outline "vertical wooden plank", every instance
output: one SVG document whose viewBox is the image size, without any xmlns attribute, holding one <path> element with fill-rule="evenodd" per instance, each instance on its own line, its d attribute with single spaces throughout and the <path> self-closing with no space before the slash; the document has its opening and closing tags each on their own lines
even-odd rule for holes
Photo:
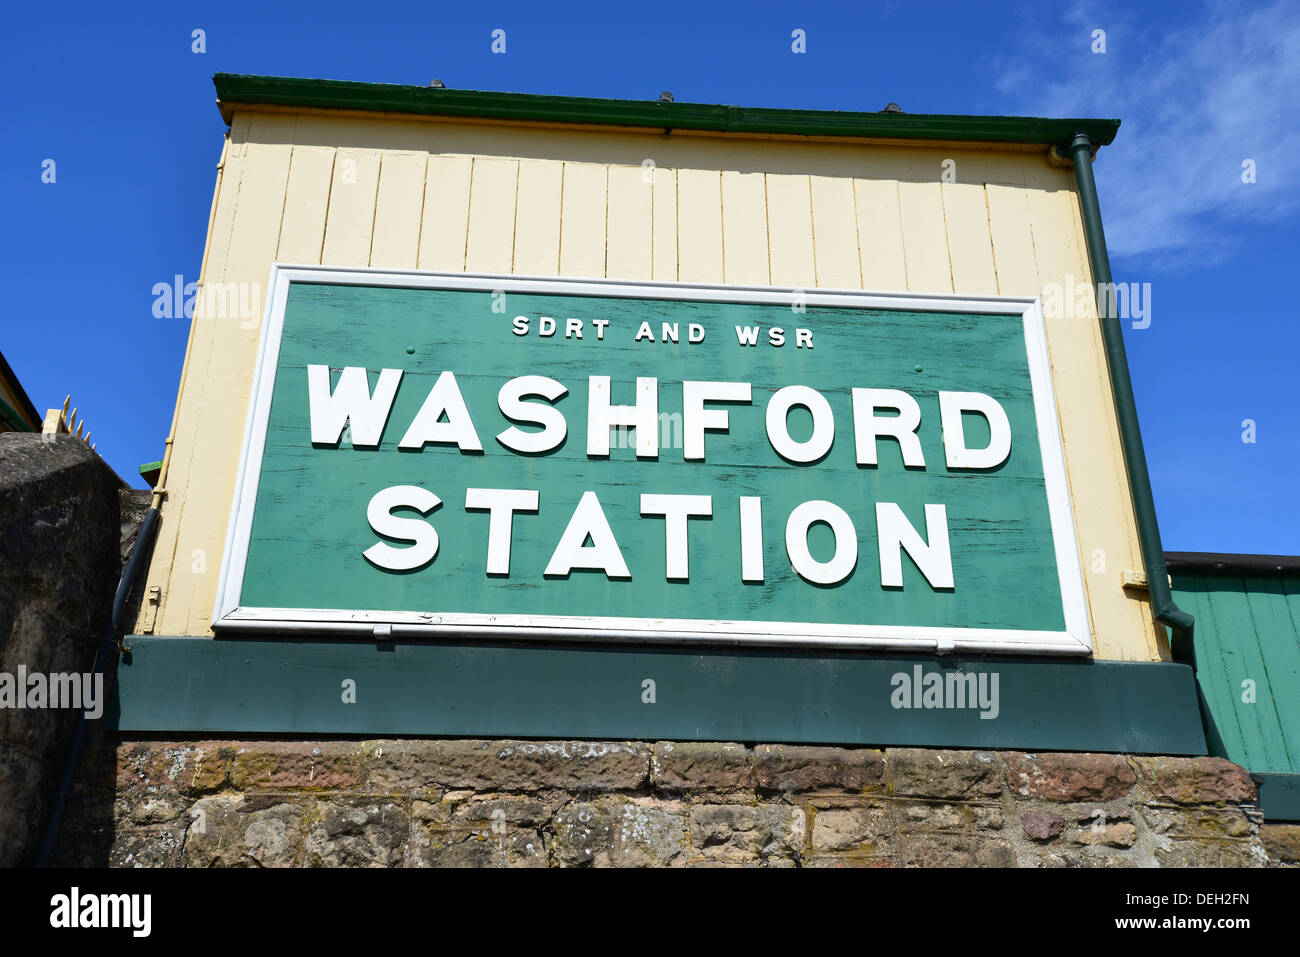
<svg viewBox="0 0 1300 957">
<path fill-rule="evenodd" d="M 223 383 L 242 382 L 251 386 L 252 367 L 243 368 L 242 360 L 254 354 L 259 337 L 262 308 L 269 265 L 275 258 L 281 233 L 292 150 L 291 142 L 293 118 L 274 114 L 256 114 L 252 132 L 258 141 L 247 144 L 241 170 L 239 191 L 231 225 L 230 246 L 219 273 L 209 278 L 216 281 L 256 283 L 257 294 L 249 304 L 250 316 L 218 315 L 214 319 L 219 325 L 214 353 L 227 363 L 230 377 L 216 380 Z M 221 347 L 229 341 L 225 335 L 233 329 L 239 329 L 238 342 L 252 351 L 247 356 Z M 204 308 L 206 302 L 201 295 L 195 309 Z M 212 313 L 205 313 L 205 319 L 213 319 Z"/>
<path fill-rule="evenodd" d="M 563 165 L 557 161 L 533 159 L 520 159 L 513 264 L 513 272 L 524 275 L 554 276 L 558 274 L 561 220 L 561 200 Z"/>
<path fill-rule="evenodd" d="M 449 156 L 433 155 L 428 158 L 421 225 L 418 266 L 422 270 L 464 271 L 465 267 L 472 159 L 467 156 Z"/>
<path fill-rule="evenodd" d="M 653 172 L 653 194 L 652 279 L 663 281 L 676 281 L 678 277 L 677 181 L 677 170 L 671 169 L 655 168 Z"/>
<path fill-rule="evenodd" d="M 519 171 L 517 161 L 492 158 L 476 157 L 471 175 L 469 220 L 466 248 L 466 272 L 509 273 L 512 267 L 517 184 Z"/>
<path fill-rule="evenodd" d="M 1103 344 L 1093 294 L 1081 284 L 1091 283 L 1091 271 L 1077 198 L 1073 189 L 1052 188 L 1046 185 L 1038 189 L 1027 189 L 1036 258 L 1039 264 L 1039 279 L 1045 284 L 1055 284 L 1064 288 L 1068 296 L 1074 289 L 1073 304 L 1064 314 L 1067 318 L 1092 320 L 1071 323 L 1085 331 L 1099 359 L 1104 359 Z"/>
<path fill-rule="evenodd" d="M 334 166 L 321 262 L 328 265 L 365 266 L 369 261 L 374 223 L 375 205 L 381 158 L 379 150 L 338 149 Z"/>
<path fill-rule="evenodd" d="M 816 285 L 824 288 L 862 289 L 861 264 L 856 222 L 853 183 L 848 177 L 810 176 Z"/>
<path fill-rule="evenodd" d="M 602 164 L 565 162 L 564 166 L 560 250 L 560 274 L 566 276 L 604 277 L 606 268 L 607 167 Z"/>
<path fill-rule="evenodd" d="M 389 153 L 383 154 L 377 193 L 374 230 L 369 263 L 373 267 L 414 269 L 418 263 L 422 204 L 428 158 L 426 153 Z"/>
<path fill-rule="evenodd" d="M 1142 568 L 1117 421 L 1095 311 L 1089 300 L 1083 304 L 1083 316 L 1043 310 L 1079 545 L 1084 568 L 1090 568 L 1092 554 L 1100 549 L 1107 572 L 1103 575 L 1087 575 L 1096 655 L 1107 658 L 1157 660 L 1159 652 L 1148 604 L 1130 600 L 1114 581 L 1122 570 Z M 1026 189 L 1039 280 L 1044 284 L 1073 284 L 1087 277 L 1087 262 L 1074 219 L 1075 194 L 1066 190 Z M 1140 633 L 1147 648 L 1137 647 L 1129 636 Z"/>
<path fill-rule="evenodd" d="M 953 292 L 952 271 L 949 256 L 940 182 L 921 182 L 899 181 L 898 186 L 899 202 L 908 290 L 919 293 L 941 294 Z"/>
<path fill-rule="evenodd" d="M 982 183 L 941 183 L 948 247 L 951 265 L 953 291 L 959 294 L 978 295 L 997 295 L 998 285 L 990 237 L 988 209 L 984 188 Z"/>
<path fill-rule="evenodd" d="M 652 278 L 653 194 L 653 177 L 656 170 L 646 167 L 610 166 L 608 172 L 608 241 L 606 273 L 609 277 L 644 280 Z"/>
<path fill-rule="evenodd" d="M 768 205 L 768 242 L 770 253 L 770 280 L 773 285 L 802 289 L 812 288 L 817 282 L 813 237 L 812 201 L 810 178 L 806 175 L 769 173 L 766 177 Z"/>
<path fill-rule="evenodd" d="M 1042 291 L 1038 276 L 1025 189 L 1021 187 L 987 182 L 985 189 L 989 214 L 989 228 L 999 295 L 1037 297 Z"/>
<path fill-rule="evenodd" d="M 721 174 L 722 229 L 723 241 L 723 281 L 731 284 L 769 285 L 771 281 L 764 174 L 725 170 Z"/>
<path fill-rule="evenodd" d="M 679 280 L 685 282 L 724 282 L 721 174 L 714 171 L 686 169 L 679 169 L 677 175 L 677 218 L 678 226 Z"/>
<path fill-rule="evenodd" d="M 853 179 L 862 285 L 865 290 L 886 292 L 907 290 L 908 286 L 904 256 L 897 182 L 890 180 Z"/>
<path fill-rule="evenodd" d="M 320 264 L 335 156 L 335 149 L 295 145 L 292 151 L 285 204 L 276 257 L 282 263 Z"/>
</svg>

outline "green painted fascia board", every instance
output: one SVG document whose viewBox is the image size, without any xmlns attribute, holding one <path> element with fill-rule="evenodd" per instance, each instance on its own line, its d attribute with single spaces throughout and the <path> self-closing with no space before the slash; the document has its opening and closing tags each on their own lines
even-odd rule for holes
<svg viewBox="0 0 1300 957">
<path fill-rule="evenodd" d="M 516 121 L 756 134 L 1065 145 L 1078 132 L 1086 132 L 1095 146 L 1111 144 L 1121 122 L 1116 119 L 1063 119 L 752 108 L 678 102 L 606 99 L 446 89 L 419 86 L 217 73 L 213 79 L 224 120 L 231 122 L 231 104 L 266 105 Z"/>
<path fill-rule="evenodd" d="M 1204 755 L 1206 750 L 1192 670 L 1182 664 L 948 656 L 936 658 L 765 650 L 707 650 L 637 646 L 350 641 L 325 638 L 219 638 L 128 636 L 107 716 L 111 726 L 124 732 L 545 738 L 624 740 L 688 740 Z M 893 675 L 932 671 L 998 674 L 998 716 L 986 719 L 973 708 L 895 708 Z M 355 703 L 343 702 L 343 681 L 355 681 Z M 655 701 L 643 701 L 646 679 L 655 681 Z"/>
<path fill-rule="evenodd" d="M 1259 789 L 1259 808 L 1267 821 L 1300 822 L 1300 774 L 1251 774 Z"/>
<path fill-rule="evenodd" d="M 143 475 L 160 470 L 162 466 L 162 462 L 160 459 L 159 461 L 151 462 L 140 465 L 138 470 L 139 474 Z"/>
</svg>

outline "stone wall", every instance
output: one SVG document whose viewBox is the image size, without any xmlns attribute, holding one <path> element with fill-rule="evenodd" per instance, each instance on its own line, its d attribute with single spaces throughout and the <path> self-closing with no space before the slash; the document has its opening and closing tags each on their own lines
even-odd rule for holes
<svg viewBox="0 0 1300 957">
<path fill-rule="evenodd" d="M 420 739 L 349 741 L 101 741 L 86 760 L 85 774 L 60 851 L 62 863 L 128 866 L 969 866 L 1258 866 L 1296 861 L 1282 825 L 1262 832 L 1253 783 L 1242 769 L 1224 760 L 1124 756 L 732 744 Z"/>
<path fill-rule="evenodd" d="M 83 673 L 90 670 L 120 574 L 119 478 L 85 443 L 69 435 L 44 437 L 34 434 L 0 433 L 0 672 L 16 676 L 21 665 L 30 673 Z M 30 861 L 62 770 L 68 742 L 77 718 L 77 711 L 0 708 L 0 866 Z"/>
</svg>

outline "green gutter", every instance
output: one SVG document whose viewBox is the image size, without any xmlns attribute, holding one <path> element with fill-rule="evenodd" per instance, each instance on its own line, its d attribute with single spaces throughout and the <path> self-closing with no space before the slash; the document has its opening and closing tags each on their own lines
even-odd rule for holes
<svg viewBox="0 0 1300 957">
<path fill-rule="evenodd" d="M 1075 133 L 1083 130 L 1096 145 L 1111 144 L 1120 125 L 1117 119 L 1059 119 L 749 108 L 652 100 L 623 100 L 443 89 L 430 87 L 217 73 L 213 77 L 223 118 L 229 123 L 233 114 L 232 104 L 259 105 L 565 124 L 576 124 L 753 134 L 1013 143 L 1066 146 Z"/>
<path fill-rule="evenodd" d="M 1120 322 L 1114 307 L 1116 297 L 1103 293 L 1112 288 L 1112 278 L 1094 177 L 1091 166 L 1093 145 L 1088 132 L 1081 130 L 1070 141 L 1069 152 L 1073 161 L 1090 262 L 1096 287 L 1098 310 L 1117 413 L 1153 613 L 1158 621 L 1172 629 L 1171 651 L 1176 659 L 1194 663 L 1193 639 L 1194 621 L 1192 616 L 1178 607 L 1172 596 L 1141 434 Z"/>
</svg>

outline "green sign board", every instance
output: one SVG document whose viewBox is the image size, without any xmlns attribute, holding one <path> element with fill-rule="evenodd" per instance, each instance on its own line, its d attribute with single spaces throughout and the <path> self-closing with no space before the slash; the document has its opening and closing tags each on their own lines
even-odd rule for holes
<svg viewBox="0 0 1300 957">
<path fill-rule="evenodd" d="M 563 640 L 627 640 L 1089 654 L 1089 629 L 1040 311 L 1033 300 L 929 298 L 745 287 L 275 267 L 214 620 L 216 630 L 399 635 L 444 634 Z"/>
</svg>

